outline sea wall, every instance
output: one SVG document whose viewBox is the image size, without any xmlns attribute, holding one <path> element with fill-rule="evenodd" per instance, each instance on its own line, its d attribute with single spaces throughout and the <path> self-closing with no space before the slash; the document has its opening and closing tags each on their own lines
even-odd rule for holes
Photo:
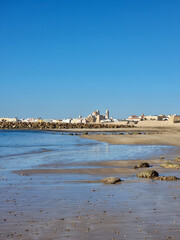
<svg viewBox="0 0 180 240">
<path fill-rule="evenodd" d="M 95 124 L 97 123 L 90 124 L 76 123 L 78 124 L 64 123 L 56 123 L 38 122 L 34 122 L 36 123 L 30 122 L 0 122 L 0 129 L 34 129 L 41 130 L 62 129 L 60 130 L 67 129 L 103 129 L 124 128 L 131 128 L 135 127 L 131 125 L 125 125 L 127 126 L 122 125 L 110 124 Z"/>
<path fill-rule="evenodd" d="M 135 125 L 138 127 L 180 127 L 180 123 L 174 123 L 170 121 L 140 121 Z"/>
</svg>

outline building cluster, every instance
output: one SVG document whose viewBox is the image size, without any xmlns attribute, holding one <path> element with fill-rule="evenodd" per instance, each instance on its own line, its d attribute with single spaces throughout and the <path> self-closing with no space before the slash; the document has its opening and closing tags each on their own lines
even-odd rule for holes
<svg viewBox="0 0 180 240">
<path fill-rule="evenodd" d="M 19 119 L 16 117 L 14 118 L 0 118 L 0 122 L 23 122 L 30 123 L 34 123 L 38 122 L 36 123 L 45 122 L 54 122 L 54 123 L 58 122 L 62 122 L 62 120 L 53 119 L 49 119 L 35 118 L 29 118 Z"/>
<path fill-rule="evenodd" d="M 100 114 L 100 112 L 98 109 L 88 116 L 84 118 L 83 119 L 81 115 L 77 118 L 71 119 L 73 118 L 63 119 L 48 119 L 36 118 L 32 118 L 18 119 L 17 117 L 13 118 L 0 118 L 0 123 L 1 121 L 8 122 L 27 122 L 31 123 L 40 122 L 60 123 L 70 123 L 74 124 L 81 123 L 106 123 L 116 121 L 115 119 L 111 118 L 109 118 L 109 110 L 106 110 L 105 115 Z"/>
<path fill-rule="evenodd" d="M 126 120 L 128 124 L 131 123 L 135 123 L 135 124 L 141 121 L 168 121 L 170 123 L 180 123 L 180 116 L 176 114 L 170 115 L 152 115 L 146 116 L 143 114 L 140 116 L 132 115 L 127 118 Z"/>
<path fill-rule="evenodd" d="M 71 119 L 72 118 L 67 119 L 63 119 L 62 122 L 67 123 L 86 123 L 84 124 L 89 123 L 104 123 L 113 122 L 117 120 L 112 118 L 109 118 L 109 110 L 106 110 L 105 115 L 100 114 L 100 112 L 101 111 L 97 110 L 95 111 L 91 114 L 88 116 L 84 118 L 83 119 L 81 115 L 80 114 L 79 118 Z"/>
<path fill-rule="evenodd" d="M 107 122 L 111 122 L 113 121 L 112 117 L 110 120 L 109 115 L 109 110 L 106 110 L 105 115 L 101 115 L 99 110 L 97 110 L 95 111 L 86 118 L 86 119 L 89 123 L 93 122 L 91 123 L 102 123 Z"/>
<path fill-rule="evenodd" d="M 0 122 L 4 121 L 5 122 L 25 122 L 34 123 L 38 122 L 61 123 L 69 123 L 76 124 L 81 123 L 79 124 L 96 123 L 107 123 L 116 122 L 118 125 L 118 121 L 120 124 L 131 124 L 129 123 L 137 124 L 140 122 L 153 122 L 166 121 L 171 124 L 172 123 L 180 123 L 180 115 L 175 114 L 173 115 L 150 115 L 150 116 L 142 114 L 141 116 L 132 115 L 128 117 L 128 118 L 124 120 L 119 120 L 111 118 L 113 117 L 110 118 L 109 114 L 109 110 L 106 110 L 105 114 L 100 114 L 100 110 L 97 110 L 88 116 L 83 118 L 81 115 L 77 118 L 71 119 L 73 118 L 63 119 L 48 119 L 36 118 L 32 118 L 18 119 L 17 117 L 13 118 L 0 118 Z"/>
</svg>

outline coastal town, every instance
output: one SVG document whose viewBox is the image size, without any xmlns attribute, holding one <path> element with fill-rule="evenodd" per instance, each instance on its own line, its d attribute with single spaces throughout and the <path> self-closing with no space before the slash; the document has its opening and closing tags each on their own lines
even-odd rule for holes
<svg viewBox="0 0 180 240">
<path fill-rule="evenodd" d="M 0 84 L 0 234 L 0 240 L 180 240 L 180 93 L 180 0 L 129 0 L 99 1 L 83 0 L 0 0 Z"/>
<path fill-rule="evenodd" d="M 139 116 L 135 115 L 130 116 L 125 119 L 116 119 L 112 117 L 110 117 L 109 110 L 105 110 L 105 114 L 101 114 L 99 110 L 96 110 L 86 117 L 82 117 L 81 115 L 77 118 L 57 119 L 44 119 L 40 117 L 36 118 L 32 118 L 32 117 L 28 118 L 18 119 L 18 117 L 9 118 L 3 117 L 0 118 L 0 122 L 7 122 L 34 123 L 51 123 L 82 124 L 107 124 L 126 125 L 130 125 L 128 124 L 141 126 L 150 125 L 156 126 L 154 125 L 156 124 L 160 124 L 164 125 L 164 126 L 173 124 L 180 123 L 180 115 L 175 114 L 163 115 L 165 114 L 159 115 L 145 115 L 143 114 Z"/>
</svg>

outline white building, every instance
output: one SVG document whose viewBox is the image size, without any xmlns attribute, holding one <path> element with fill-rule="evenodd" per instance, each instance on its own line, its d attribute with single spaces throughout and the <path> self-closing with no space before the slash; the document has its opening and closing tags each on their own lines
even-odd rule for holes
<svg viewBox="0 0 180 240">
<path fill-rule="evenodd" d="M 72 119 L 70 118 L 68 119 L 63 119 L 62 122 L 65 123 L 71 123 Z"/>
<path fill-rule="evenodd" d="M 12 118 L 0 118 L 0 122 L 4 121 L 5 122 L 17 122 L 18 120 L 18 118 L 16 117 Z"/>
</svg>

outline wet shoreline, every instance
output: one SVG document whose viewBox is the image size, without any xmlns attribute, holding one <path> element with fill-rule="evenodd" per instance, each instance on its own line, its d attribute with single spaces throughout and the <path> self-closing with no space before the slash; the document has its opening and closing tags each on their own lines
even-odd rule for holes
<svg viewBox="0 0 180 240">
<path fill-rule="evenodd" d="M 67 149 L 64 155 L 56 155 L 59 151 L 40 153 L 35 156 L 23 156 L 9 157 L 9 164 L 16 158 L 18 165 L 13 165 L 17 169 L 21 166 L 15 173 L 12 173 L 13 169 L 9 168 L 0 170 L 1 185 L 0 198 L 0 209 L 1 213 L 0 224 L 0 239 L 35 240 L 53 240 L 57 239 L 64 240 L 69 239 L 74 240 L 85 239 L 90 240 L 94 239 L 101 240 L 103 235 L 104 240 L 115 239 L 138 239 L 156 240 L 173 239 L 178 240 L 180 229 L 180 213 L 179 209 L 180 189 L 180 182 L 167 182 L 150 179 L 140 179 L 135 176 L 142 169 L 132 169 L 134 165 L 140 163 L 143 159 L 118 159 L 120 153 L 118 145 L 103 143 L 87 144 L 96 140 L 90 140 L 69 135 L 61 136 L 54 134 L 46 135 L 48 134 L 31 135 L 32 141 L 35 141 L 33 147 L 37 143 L 42 145 L 42 140 L 44 145 L 48 142 L 54 145 L 54 142 L 59 146 L 66 143 L 64 150 Z M 175 175 L 180 177 L 180 170 L 162 168 L 160 164 L 172 159 L 179 154 L 179 147 L 169 147 L 164 146 L 163 159 L 160 159 L 160 155 L 154 158 L 150 156 L 148 160 L 152 169 L 156 169 L 162 175 Z M 107 150 L 104 146 L 109 146 L 111 159 L 106 159 L 102 161 L 106 155 L 102 155 L 98 161 L 93 161 L 89 158 L 90 161 L 83 162 L 82 154 L 87 157 L 92 154 L 98 154 Z M 120 184 L 114 185 L 105 185 L 98 180 L 106 176 L 115 176 L 119 177 L 123 180 Z M 88 137 L 109 137 L 106 135 L 85 135 Z M 28 169 L 23 168 L 21 161 L 26 161 L 28 164 Z M 72 156 L 76 153 L 77 149 L 77 161 L 73 162 Z M 70 138 L 74 145 L 69 149 Z M 19 140 L 22 147 L 22 135 L 20 135 Z M 26 146 L 30 143 L 28 135 Z M 32 158 L 34 159 L 31 165 L 28 163 Z M 60 137 L 65 139 L 62 141 L 58 142 Z M 66 154 L 69 154 L 69 159 L 65 158 Z M 121 136 L 113 135 L 113 137 L 125 137 Z M 49 162 L 51 156 L 54 160 Z M 46 166 L 41 165 L 41 160 Z M 143 147 L 139 152 L 143 153 Z M 37 136 L 41 136 L 38 141 Z M 23 142 L 26 143 L 26 137 Z M 117 156 L 116 160 L 112 159 Z M 13 142 L 9 146 L 13 146 Z"/>
</svg>

